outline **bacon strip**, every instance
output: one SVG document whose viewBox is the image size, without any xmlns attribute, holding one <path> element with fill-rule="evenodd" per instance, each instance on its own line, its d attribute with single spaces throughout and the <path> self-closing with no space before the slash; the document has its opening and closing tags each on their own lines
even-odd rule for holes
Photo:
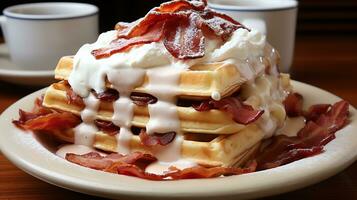
<svg viewBox="0 0 357 200">
<path fill-rule="evenodd" d="M 123 175 L 132 176 L 149 180 L 157 180 L 155 181 L 162 180 L 163 180 L 167 177 L 164 175 L 159 175 L 151 173 L 147 173 L 144 169 L 138 167 L 138 166 L 130 164 L 124 164 L 116 166 L 117 173 Z"/>
<path fill-rule="evenodd" d="M 236 97 L 229 97 L 223 99 L 219 101 L 213 101 L 213 107 L 224 111 L 229 113 L 233 116 L 233 120 L 239 123 L 246 125 L 255 121 L 264 113 L 264 110 L 254 110 L 254 108 L 249 105 L 244 104 Z"/>
<path fill-rule="evenodd" d="M 163 43 L 166 48 L 175 58 L 182 59 L 195 58 L 199 58 L 204 56 L 205 41 L 202 30 L 197 26 L 199 19 L 198 14 L 192 13 L 188 18 L 184 17 L 179 22 L 179 26 L 177 21 L 172 20 L 166 23 Z"/>
<path fill-rule="evenodd" d="M 93 92 L 97 99 L 108 102 L 112 102 L 118 99 L 119 98 L 119 94 L 117 90 L 113 89 L 107 89 L 106 91 L 99 93 Z"/>
<path fill-rule="evenodd" d="M 149 164 L 157 160 L 156 158 L 149 154 L 139 153 L 141 152 L 136 152 L 126 155 L 125 156 L 117 153 L 113 153 L 105 156 L 100 155 L 98 152 L 91 152 L 83 155 L 79 155 L 71 153 L 67 153 L 65 157 L 65 159 L 76 164 L 86 167 L 94 169 L 106 171 L 110 172 L 114 172 L 116 171 L 116 167 L 119 166 L 124 163 L 125 164 L 134 164 L 146 162 L 146 167 L 148 163 Z"/>
<path fill-rule="evenodd" d="M 83 99 L 72 90 L 68 84 L 68 87 L 65 88 L 66 93 L 67 101 L 68 104 L 72 104 L 76 105 L 80 107 L 84 107 L 85 105 Z"/>
<path fill-rule="evenodd" d="M 256 169 L 256 163 L 254 162 L 252 163 L 254 164 L 247 168 L 222 167 L 218 167 L 208 168 L 201 166 L 196 166 L 191 168 L 187 168 L 182 170 L 179 170 L 165 174 L 166 176 L 170 177 L 174 180 L 181 179 L 205 178 L 211 178 L 223 176 L 239 175 L 242 174 L 254 172 Z"/>
<path fill-rule="evenodd" d="M 303 99 L 302 95 L 301 95 L 297 93 L 290 93 L 283 102 L 283 103 L 285 107 L 286 112 L 289 117 L 294 117 L 301 116 L 303 113 Z"/>
<path fill-rule="evenodd" d="M 266 147 L 257 157 L 258 165 L 258 169 L 267 169 L 283 165 L 303 158 L 321 153 L 323 150 L 323 146 L 335 138 L 335 132 L 340 129 L 348 123 L 348 102 L 344 101 L 340 101 L 331 106 L 329 110 L 317 117 L 316 121 L 308 121 L 306 125 L 298 133 L 296 137 L 288 137 L 284 135 L 276 136 L 271 140 L 271 144 Z M 310 107 L 310 110 L 314 110 L 314 107 Z"/>
<path fill-rule="evenodd" d="M 161 134 L 157 134 L 157 133 L 151 135 L 147 134 L 145 130 L 143 129 L 142 129 L 139 135 L 141 142 L 146 146 L 152 147 L 153 146 L 159 145 L 163 146 L 167 145 L 173 141 L 176 135 L 176 133 L 174 132 L 170 132 Z"/>
<path fill-rule="evenodd" d="M 245 27 L 228 16 L 224 14 L 218 13 L 208 8 L 206 0 L 196 1 L 191 1 L 177 0 L 164 3 L 159 7 L 153 9 L 143 18 L 137 21 L 130 23 L 119 23 L 115 26 L 118 31 L 117 39 L 112 42 L 109 47 L 95 50 L 91 53 L 98 59 L 108 57 L 113 54 L 125 51 L 129 49 L 133 46 L 162 40 L 167 50 L 176 58 L 180 59 L 199 58 L 204 56 L 205 50 L 205 37 L 213 37 L 220 38 L 224 41 L 228 39 L 235 30 Z"/>
<path fill-rule="evenodd" d="M 241 168 L 219 167 L 208 168 L 201 166 L 197 166 L 181 170 L 174 168 L 174 171 L 170 171 L 163 175 L 159 175 L 145 172 L 144 170 L 134 165 L 122 165 L 117 167 L 118 174 L 128 175 L 151 180 L 175 180 L 182 179 L 213 178 L 223 176 L 239 175 L 241 174 L 255 172 L 255 167 L 251 168 Z"/>
<path fill-rule="evenodd" d="M 117 135 L 120 129 L 119 127 L 113 124 L 113 122 L 109 122 L 101 120 L 95 120 L 95 123 L 97 127 L 98 127 L 100 131 L 104 132 L 109 135 L 112 136 L 116 135 L 116 133 Z"/>
<path fill-rule="evenodd" d="M 133 92 L 130 97 L 133 102 L 134 103 L 139 106 L 146 106 L 149 104 L 153 104 L 157 102 L 157 98 L 149 94 L 148 94 Z M 112 102 L 118 99 L 119 97 L 119 92 L 113 89 L 109 89 L 105 91 L 97 94 L 96 92 L 92 91 L 95 97 L 101 101 Z M 74 92 L 69 85 L 65 88 L 68 104 L 73 104 L 82 107 L 84 107 L 84 103 L 82 97 L 81 97 L 75 93 Z"/>
<path fill-rule="evenodd" d="M 19 120 L 13 120 L 12 122 L 18 127 L 25 130 L 40 131 L 49 131 L 62 130 L 75 127 L 77 125 L 82 121 L 79 118 L 71 113 L 67 112 L 59 112 L 55 110 L 46 108 L 42 106 L 42 100 L 36 100 L 35 107 L 33 112 L 27 112 L 20 109 L 19 112 Z"/>
<path fill-rule="evenodd" d="M 216 36 L 221 38 L 224 42 L 225 41 L 230 37 L 233 32 L 239 28 L 245 28 L 239 23 L 233 19 L 229 16 L 222 13 L 220 13 L 213 11 L 209 11 L 211 12 L 205 12 L 200 16 L 204 19 L 204 23 L 201 24 L 202 28 L 202 29 L 206 30 L 206 32 L 212 33 Z"/>
<path fill-rule="evenodd" d="M 139 106 L 147 106 L 149 104 L 153 104 L 157 102 L 157 98 L 149 94 L 139 93 L 133 92 L 130 97 L 134 104 L 138 105 Z"/>
<path fill-rule="evenodd" d="M 320 115 L 326 113 L 331 106 L 330 104 L 318 104 L 311 106 L 308 110 L 308 111 L 304 113 L 304 117 L 305 117 L 307 121 L 316 121 Z"/>
<path fill-rule="evenodd" d="M 246 125 L 255 121 L 264 113 L 264 110 L 254 110 L 254 108 L 249 105 L 244 104 L 240 101 L 238 97 L 228 97 L 218 101 L 211 100 L 209 101 L 204 101 L 202 102 L 198 105 L 193 105 L 193 108 L 200 112 L 212 110 L 210 109 L 217 109 L 222 110 L 232 115 L 233 120 L 237 122 L 238 123 Z"/>
<path fill-rule="evenodd" d="M 111 42 L 112 47 L 110 48 L 104 48 L 93 50 L 92 53 L 97 59 L 108 57 L 113 54 L 124 51 L 134 45 L 151 43 L 152 42 L 156 42 L 160 40 L 162 35 L 163 27 L 163 23 L 158 23 L 152 27 L 151 30 L 153 31 L 149 31 L 145 34 L 141 36 L 135 37 L 128 39 L 123 38 L 119 38 Z"/>
<path fill-rule="evenodd" d="M 150 164 L 156 161 L 157 159 L 151 155 L 138 152 L 135 152 L 124 156 L 120 154 L 114 153 L 104 156 L 101 155 L 97 152 L 92 152 L 87 154 L 82 155 L 78 155 L 70 153 L 66 154 L 65 158 L 69 161 L 82 166 L 98 170 L 125 175 L 137 177 L 146 179 L 151 180 L 175 180 L 180 179 L 203 178 L 210 178 L 224 176 L 236 175 L 253 172 L 256 170 L 257 163 L 253 162 L 245 168 L 222 167 L 218 167 L 208 168 L 201 166 L 197 166 L 180 170 L 172 166 L 169 171 L 162 175 L 159 175 L 145 172 L 145 168 Z"/>
<path fill-rule="evenodd" d="M 177 1 L 173 1 L 162 3 L 159 8 L 154 8 L 155 11 L 158 11 L 162 13 L 169 12 L 175 12 L 184 10 L 193 9 L 197 11 L 201 11 L 204 10 L 207 5 L 207 1 L 205 0 L 198 1 L 176 0 Z"/>
</svg>

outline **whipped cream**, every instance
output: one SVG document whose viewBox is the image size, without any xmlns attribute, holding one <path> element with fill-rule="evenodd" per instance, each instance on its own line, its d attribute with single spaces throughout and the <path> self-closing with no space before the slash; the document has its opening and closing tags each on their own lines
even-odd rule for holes
<svg viewBox="0 0 357 200">
<path fill-rule="evenodd" d="M 242 28 L 235 31 L 232 35 L 230 39 L 223 44 L 220 40 L 206 39 L 205 57 L 197 59 L 179 60 L 175 58 L 167 51 L 162 42 L 156 42 L 135 46 L 126 52 L 116 53 L 107 58 L 97 59 L 90 53 L 96 49 L 109 47 L 111 41 L 116 40 L 117 31 L 113 30 L 101 34 L 96 42 L 92 44 L 86 44 L 81 47 L 74 58 L 73 70 L 69 78 L 69 82 L 75 92 L 82 97 L 87 97 L 91 88 L 101 93 L 105 88 L 105 75 L 108 70 L 124 68 L 145 68 L 143 69 L 169 66 L 174 68 L 183 69 L 187 69 L 191 66 L 202 63 L 208 63 L 224 61 L 232 58 L 238 67 L 248 59 L 259 59 L 259 56 L 264 56 L 265 36 L 257 31 L 249 31 Z"/>
</svg>

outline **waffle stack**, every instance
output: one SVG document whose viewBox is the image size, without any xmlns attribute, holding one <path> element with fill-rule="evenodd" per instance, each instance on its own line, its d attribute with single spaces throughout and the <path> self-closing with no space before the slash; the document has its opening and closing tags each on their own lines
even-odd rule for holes
<svg viewBox="0 0 357 200">
<path fill-rule="evenodd" d="M 235 122 L 229 114 L 222 110 L 214 109 L 207 111 L 197 111 L 191 106 L 183 106 L 178 103 L 176 107 L 184 140 L 181 145 L 181 158 L 191 160 L 203 166 L 241 166 L 257 150 L 263 138 L 267 135 L 266 130 L 261 124 L 266 122 L 267 117 L 276 123 L 274 130 L 283 124 L 286 116 L 282 102 L 282 98 L 276 97 L 273 93 L 285 94 L 290 88 L 289 77 L 283 74 L 275 75 L 269 75 L 265 69 L 270 69 L 278 61 L 271 58 L 263 58 L 264 69 L 256 73 L 256 78 L 249 81 L 244 77 L 236 65 L 228 62 L 219 62 L 192 66 L 189 70 L 181 72 L 178 87 L 177 98 L 182 99 L 199 101 L 210 100 L 212 93 L 219 93 L 221 98 L 228 97 L 233 94 L 238 95 L 248 104 L 257 109 L 262 109 L 266 110 L 261 118 L 252 123 L 245 125 Z M 51 85 L 47 90 L 44 97 L 43 106 L 80 115 L 83 107 L 67 100 L 67 91 L 72 89 L 66 81 L 69 77 L 73 69 L 73 57 L 68 56 L 60 59 L 55 71 L 55 77 L 60 81 Z M 93 144 L 94 148 L 110 152 L 116 152 L 118 148 L 116 137 L 101 131 L 97 131 Z M 147 106 L 135 106 L 131 125 L 136 128 L 144 128 L 150 119 L 150 115 Z M 102 101 L 96 115 L 97 119 L 111 122 L 113 113 L 113 103 Z M 130 140 L 130 148 L 132 152 L 137 151 L 151 153 L 151 147 L 143 145 L 138 135 L 134 135 Z M 55 135 L 61 140 L 72 143 L 74 142 L 74 130 L 68 130 L 63 132 L 56 132 Z M 135 88 L 132 92 L 146 93 L 147 76 L 141 85 Z M 112 84 L 106 80 L 106 88 L 112 88 Z"/>
</svg>

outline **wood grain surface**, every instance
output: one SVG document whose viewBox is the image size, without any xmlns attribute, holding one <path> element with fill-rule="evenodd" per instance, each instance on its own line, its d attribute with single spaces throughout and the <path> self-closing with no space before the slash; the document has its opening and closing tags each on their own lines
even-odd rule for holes
<svg viewBox="0 0 357 200">
<path fill-rule="evenodd" d="M 352 35 L 348 36 L 334 36 L 330 35 L 326 36 L 314 35 L 316 36 L 299 36 L 296 41 L 295 56 L 294 62 L 291 73 L 293 79 L 305 82 L 319 87 L 329 91 L 349 101 L 353 106 L 357 107 L 357 37 Z M 54 186 L 37 179 L 29 175 L 17 168 L 12 164 L 0 153 L 0 199 L 32 199 L 36 200 L 51 199 L 100 199 L 95 197 L 84 195 Z M 357 199 L 357 162 L 343 172 L 322 182 L 309 187 L 292 192 L 267 198 L 272 200 L 277 199 Z M 24 96 L 40 88 L 26 88 L 10 84 L 4 82 L 0 82 L 0 113 L 13 103 Z"/>
</svg>

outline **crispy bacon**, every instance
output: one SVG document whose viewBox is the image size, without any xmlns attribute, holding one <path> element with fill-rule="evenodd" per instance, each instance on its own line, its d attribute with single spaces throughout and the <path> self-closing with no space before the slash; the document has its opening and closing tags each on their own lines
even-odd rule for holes
<svg viewBox="0 0 357 200">
<path fill-rule="evenodd" d="M 180 0 L 175 0 L 177 1 L 173 1 L 162 3 L 159 8 L 154 8 L 155 11 L 158 11 L 162 13 L 169 12 L 175 12 L 184 10 L 193 9 L 199 11 L 203 11 L 207 5 L 207 4 L 206 0 L 201 0 L 203 1 L 198 0 L 194 1 Z"/>
<path fill-rule="evenodd" d="M 161 38 L 164 25 L 163 23 L 158 23 L 149 29 L 152 31 L 149 31 L 145 34 L 141 36 L 135 37 L 128 39 L 123 38 L 119 38 L 111 42 L 112 47 L 108 48 L 104 48 L 93 50 L 92 53 L 97 59 L 108 57 L 113 54 L 124 51 L 134 45 L 151 43 L 152 42 L 158 42 Z"/>
<path fill-rule="evenodd" d="M 201 112 L 208 111 L 212 109 L 214 109 L 212 102 L 211 104 L 210 101 L 203 101 L 201 102 L 192 104 L 192 107 L 197 111 Z"/>
<path fill-rule="evenodd" d="M 159 175 L 145 172 L 145 168 L 150 164 L 156 161 L 157 159 L 151 155 L 138 152 L 135 152 L 124 156 L 120 154 L 114 153 L 104 156 L 101 155 L 97 152 L 93 152 L 82 155 L 78 155 L 70 153 L 66 154 L 65 158 L 69 161 L 82 166 L 98 170 L 125 175 L 137 177 L 146 179 L 151 180 L 175 180 L 180 179 L 203 178 L 211 178 L 215 177 L 235 175 L 253 172 L 256 170 L 257 163 L 253 162 L 245 168 L 221 167 L 215 167 L 209 168 L 201 166 L 197 166 L 181 170 L 174 167 L 170 167 L 169 171 L 162 175 Z"/>
<path fill-rule="evenodd" d="M 161 134 L 155 133 L 150 135 L 146 133 L 147 132 L 143 129 L 142 129 L 139 135 L 141 142 L 146 146 L 150 146 L 148 147 L 159 145 L 163 146 L 167 145 L 175 139 L 176 133 L 174 132 L 170 132 Z"/>
<path fill-rule="evenodd" d="M 72 128 L 80 123 L 80 119 L 76 116 L 68 112 L 60 112 L 52 109 L 46 108 L 42 106 L 42 99 L 36 99 L 34 110 L 31 112 L 27 112 L 20 109 L 19 112 L 19 119 L 11 121 L 18 127 L 25 130 L 40 131 L 48 131 L 63 130 L 68 128 Z"/>
<path fill-rule="evenodd" d="M 249 105 L 242 103 L 238 97 L 228 97 L 218 101 L 211 100 L 209 101 L 204 101 L 202 102 L 198 105 L 193 105 L 194 109 L 198 111 L 208 111 L 211 109 L 217 109 L 222 110 L 232 115 L 233 120 L 237 122 L 237 123 L 244 124 L 246 125 L 255 121 L 264 113 L 264 110 L 254 110 L 254 108 Z"/>
<path fill-rule="evenodd" d="M 223 99 L 219 101 L 213 101 L 213 107 L 222 110 L 231 114 L 233 118 L 233 120 L 237 122 L 238 123 L 244 124 L 246 125 L 255 121 L 264 113 L 264 110 L 254 110 L 254 108 L 249 105 L 244 104 L 236 97 L 229 97 Z"/>
<path fill-rule="evenodd" d="M 157 102 L 157 98 L 149 94 L 148 94 L 133 92 L 130 97 L 133 102 L 134 103 L 139 106 L 146 106 L 149 104 L 153 104 Z M 112 102 L 118 99 L 119 97 L 119 93 L 115 90 L 113 89 L 109 89 L 105 91 L 97 94 L 94 90 L 93 93 L 96 98 L 102 100 L 100 101 Z M 69 85 L 66 89 L 66 93 L 67 99 L 69 104 L 73 104 L 82 107 L 84 107 L 84 103 L 82 98 L 76 94 L 75 94 L 73 90 L 72 90 Z"/>
<path fill-rule="evenodd" d="M 205 178 L 211 178 L 223 176 L 240 175 L 238 174 L 250 173 L 255 171 L 255 167 L 251 168 L 244 168 L 216 167 L 208 168 L 201 166 L 197 166 L 180 170 L 176 168 L 170 168 L 174 170 L 168 172 L 163 175 L 159 175 L 145 172 L 146 171 L 134 165 L 126 164 L 128 165 L 122 165 L 117 167 L 118 174 L 128 175 L 151 180 L 175 180 L 182 179 Z"/>
<path fill-rule="evenodd" d="M 13 120 L 13 122 L 14 124 L 20 126 L 18 125 L 24 124 L 28 121 L 36 118 L 40 116 L 46 115 L 51 113 L 52 111 L 49 109 L 45 109 L 47 108 L 42 107 L 42 100 L 43 102 L 42 96 L 41 98 L 37 98 L 35 101 L 35 105 L 33 111 L 34 112 L 27 112 L 21 109 L 19 111 L 19 119 L 17 120 Z"/>
<path fill-rule="evenodd" d="M 68 161 L 72 162 L 79 165 L 90 168 L 100 170 L 111 172 L 116 172 L 116 167 L 121 165 L 124 164 L 134 164 L 146 162 L 147 164 L 143 166 L 146 167 L 148 163 L 149 164 L 157 160 L 156 158 L 149 154 L 139 153 L 141 152 L 136 152 L 126 155 L 125 156 L 117 153 L 113 153 L 105 156 L 100 155 L 98 152 L 91 152 L 83 155 L 79 155 L 71 153 L 67 153 L 65 157 Z"/>
<path fill-rule="evenodd" d="M 115 26 L 115 30 L 116 30 L 119 32 L 116 34 L 121 35 L 127 35 L 131 28 L 136 25 L 139 21 L 140 20 L 136 20 L 136 21 L 130 23 L 122 22 L 118 22 Z"/>
<path fill-rule="evenodd" d="M 302 95 L 301 95 L 297 93 L 290 93 L 287 97 L 283 102 L 286 112 L 289 117 L 294 117 L 301 116 L 303 113 L 303 99 Z"/>
<path fill-rule="evenodd" d="M 139 106 L 147 106 L 149 104 L 153 104 L 157 102 L 157 98 L 156 98 L 153 96 L 149 94 L 148 94 L 133 92 L 130 97 L 133 102 L 134 103 Z"/>
<path fill-rule="evenodd" d="M 95 123 L 97 127 L 98 127 L 100 131 L 102 131 L 111 136 L 113 136 L 117 134 L 118 134 L 118 133 L 120 129 L 119 127 L 113 124 L 113 122 L 111 122 L 100 120 L 96 119 L 98 120 L 95 120 Z"/>
<path fill-rule="evenodd" d="M 307 121 L 316 121 L 320 115 L 326 113 L 331 106 L 330 104 L 318 104 L 311 106 L 308 110 L 308 111 L 304 113 L 304 117 L 305 117 Z"/>
<path fill-rule="evenodd" d="M 141 178 L 151 180 L 163 180 L 167 177 L 164 175 L 159 175 L 151 173 L 147 173 L 144 169 L 138 167 L 138 166 L 130 164 L 123 164 L 116 167 L 117 173 L 119 174 Z"/>
<path fill-rule="evenodd" d="M 119 98 L 119 94 L 117 90 L 113 89 L 108 89 L 103 92 L 99 93 L 97 93 L 93 91 L 93 92 L 97 99 L 99 99 L 103 101 L 112 102 L 118 99 Z"/>
<path fill-rule="evenodd" d="M 65 159 L 69 161 L 77 164 L 82 166 L 94 169 L 103 170 L 109 167 L 110 167 L 113 162 L 113 159 L 106 159 L 97 152 L 92 152 L 82 155 L 77 155 L 72 153 L 68 153 L 66 154 Z M 122 155 L 118 154 L 113 154 L 118 156 L 118 160 L 122 158 Z"/>
<path fill-rule="evenodd" d="M 173 20 L 166 22 L 164 35 L 165 35 L 163 42 L 166 48 L 175 58 L 182 59 L 195 58 L 199 58 L 204 56 L 205 41 L 202 30 L 197 26 L 199 18 L 198 14 L 192 13 L 189 17 L 179 20 L 179 25 L 177 24 L 178 22 Z"/>
<path fill-rule="evenodd" d="M 209 12 L 205 11 L 201 16 L 204 20 L 204 23 L 200 23 L 203 30 L 207 30 L 204 32 L 208 32 L 211 36 L 212 34 L 220 38 L 224 41 L 226 41 L 230 37 L 233 32 L 239 28 L 245 28 L 239 23 L 227 15 L 213 11 L 209 11 Z"/>
<path fill-rule="evenodd" d="M 108 57 L 112 54 L 125 51 L 129 49 L 133 46 L 153 42 L 159 42 L 161 39 L 166 49 L 176 58 L 181 59 L 198 58 L 204 56 L 205 48 L 205 37 L 213 37 L 220 38 L 224 41 L 228 39 L 235 30 L 245 27 L 228 16 L 224 14 L 218 13 L 208 8 L 206 0 L 196 1 L 191 1 L 177 0 L 164 3 L 159 7 L 153 9 L 143 18 L 131 23 L 119 23 L 115 26 L 118 31 L 117 39 L 111 42 L 110 47 L 95 50 L 91 53 L 98 59 Z"/>
<path fill-rule="evenodd" d="M 74 92 L 69 85 L 65 88 L 67 100 L 68 104 L 72 104 L 76 105 L 80 107 L 84 107 L 85 105 L 83 100 L 82 97 L 81 97 Z"/>
<path fill-rule="evenodd" d="M 295 137 L 288 137 L 284 135 L 276 136 L 271 139 L 271 144 L 266 147 L 257 157 L 258 165 L 258 169 L 265 169 L 279 166 L 285 164 L 310 156 L 321 153 L 323 150 L 323 146 L 335 138 L 335 132 L 340 129 L 348 123 L 348 102 L 344 101 L 341 101 L 336 103 L 328 110 L 324 113 L 320 114 L 320 116 L 316 118 L 316 121 L 308 121 L 306 125 L 301 129 Z M 315 109 L 312 106 L 310 110 Z"/>
<path fill-rule="evenodd" d="M 216 177 L 225 176 L 237 175 L 241 174 L 254 172 L 256 169 L 257 164 L 256 162 L 252 162 L 252 163 L 249 167 L 245 168 L 225 167 L 216 167 L 208 168 L 201 166 L 197 166 L 180 170 L 176 169 L 175 171 L 164 174 L 169 177 L 170 177 L 174 180 L 181 179 L 205 178 L 212 178 Z"/>
</svg>

